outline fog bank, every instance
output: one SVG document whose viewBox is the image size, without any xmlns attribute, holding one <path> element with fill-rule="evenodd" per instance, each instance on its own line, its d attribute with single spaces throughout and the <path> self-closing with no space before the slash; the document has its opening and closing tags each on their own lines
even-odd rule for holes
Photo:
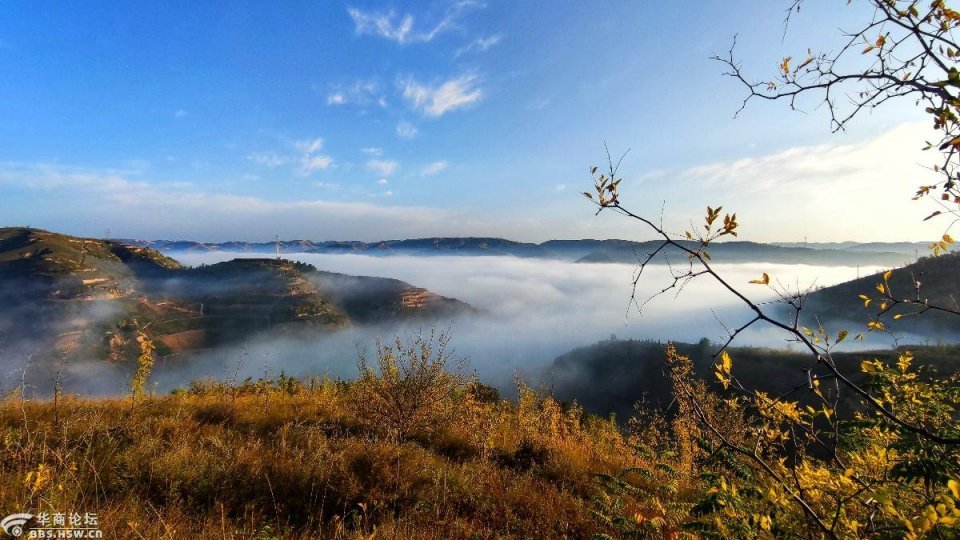
<svg viewBox="0 0 960 540">
<path fill-rule="evenodd" d="M 703 338 L 723 342 L 730 331 L 751 319 L 750 313 L 735 297 L 706 275 L 690 283 L 681 291 L 671 290 L 647 303 L 641 313 L 629 303 L 636 266 L 627 264 L 582 264 L 553 260 L 487 256 L 378 256 L 293 253 L 284 257 L 312 264 L 321 270 L 347 274 L 395 278 L 441 295 L 465 301 L 479 310 L 479 314 L 461 315 L 456 319 L 355 326 L 339 330 L 313 328 L 296 333 L 263 332 L 235 345 L 157 359 L 151 380 L 157 391 L 165 392 L 199 378 L 255 378 L 279 374 L 347 378 L 356 376 L 358 348 L 372 352 L 377 340 L 392 341 L 395 336 L 450 328 L 455 355 L 469 359 L 469 372 L 502 389 L 510 388 L 514 373 L 535 380 L 559 354 L 609 338 L 696 342 Z M 769 288 L 747 283 L 766 272 L 776 284 L 791 290 L 805 290 L 812 286 L 827 286 L 878 271 L 877 267 L 835 267 L 752 263 L 748 264 L 719 264 L 714 267 L 728 281 L 758 303 L 774 300 Z M 126 393 L 131 367 L 92 361 L 71 363 L 65 370 L 64 386 L 67 392 L 106 394 Z M 644 300 L 672 283 L 669 266 L 650 266 L 637 285 L 636 299 Z M 740 334 L 735 344 L 784 348 L 792 347 L 782 332 L 759 326 Z M 15 383 L 23 366 L 25 348 L 0 345 L 0 358 L 5 390 Z M 185 265 L 211 264 L 253 254 L 180 252 L 170 254 Z M 845 343 L 849 347 L 890 347 L 890 340 L 870 335 L 874 341 Z M 38 389 L 51 381 L 50 370 L 34 370 Z M 864 320 L 850 323 L 851 332 L 863 327 Z"/>
<path fill-rule="evenodd" d="M 458 298 L 481 310 L 483 314 L 433 322 L 438 329 L 451 328 L 456 353 L 470 359 L 470 369 L 486 381 L 507 388 L 514 373 L 532 376 L 559 355 L 571 349 L 611 337 L 695 342 L 703 338 L 723 342 L 728 330 L 749 320 L 749 312 L 729 293 L 705 276 L 688 284 L 680 294 L 670 291 L 648 302 L 640 313 L 630 303 L 635 266 L 624 264 L 580 264 L 552 260 L 493 257 L 438 256 L 434 257 L 345 255 L 293 253 L 284 257 L 316 265 L 318 269 L 346 274 L 396 278 L 445 296 Z M 430 323 L 419 323 L 353 328 L 310 338 L 293 340 L 262 335 L 244 344 L 247 355 L 242 371 L 248 377 L 281 370 L 293 375 L 327 375 L 350 378 L 356 374 L 357 347 L 371 349 L 378 338 L 389 342 L 394 336 L 429 329 Z M 758 264 L 728 264 L 715 267 L 730 282 L 738 286 L 758 303 L 773 299 L 769 289 L 747 283 L 765 272 L 775 281 L 792 290 L 831 285 L 873 272 L 877 268 Z M 157 374 L 165 387 L 186 376 L 219 376 L 232 370 L 240 354 L 238 350 L 207 353 Z M 636 297 L 642 301 L 671 283 L 668 266 L 651 266 L 638 283 Z M 738 345 L 789 347 L 784 335 L 769 328 L 757 327 L 738 336 Z M 186 265 L 210 264 L 246 255 L 226 252 L 173 254 Z"/>
</svg>

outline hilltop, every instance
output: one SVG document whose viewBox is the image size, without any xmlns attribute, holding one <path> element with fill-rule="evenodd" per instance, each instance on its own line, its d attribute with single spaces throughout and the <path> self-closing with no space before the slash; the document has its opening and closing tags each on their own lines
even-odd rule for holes
<svg viewBox="0 0 960 540">
<path fill-rule="evenodd" d="M 397 280 L 351 276 L 318 271 L 314 266 L 286 260 L 244 258 L 196 268 L 183 267 L 175 260 L 155 250 L 118 241 L 80 238 L 34 229 L 0 228 L 0 326 L 6 348 L 51 359 L 59 354 L 118 361 L 136 357 L 136 333 L 143 331 L 153 339 L 161 356 L 236 343 L 256 333 L 268 330 L 276 332 L 327 331 L 347 326 L 405 318 L 444 318 L 471 309 L 468 305 Z"/>
<path fill-rule="evenodd" d="M 122 295 L 132 287 L 140 277 L 162 275 L 166 272 L 182 268 L 178 262 L 154 250 L 107 240 L 73 237 L 36 229 L 24 228 L 0 228 L 0 277 L 6 280 L 29 278 L 34 285 L 54 287 L 50 292 L 55 296 L 66 298 L 86 296 Z M 18 291 L 24 293 L 45 293 L 30 286 L 29 291 Z"/>
</svg>

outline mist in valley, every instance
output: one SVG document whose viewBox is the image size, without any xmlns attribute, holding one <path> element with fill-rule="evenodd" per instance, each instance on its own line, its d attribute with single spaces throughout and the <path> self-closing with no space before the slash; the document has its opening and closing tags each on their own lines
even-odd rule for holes
<svg viewBox="0 0 960 540">
<path fill-rule="evenodd" d="M 460 299 L 477 310 L 451 319 L 419 320 L 374 324 L 356 324 L 340 329 L 311 327 L 294 331 L 288 327 L 261 332 L 227 346 L 162 357 L 155 363 L 150 385 L 156 392 L 167 392 L 203 378 L 239 380 L 285 375 L 301 377 L 322 376 L 347 379 L 356 377 L 358 350 L 373 354 L 377 341 L 386 343 L 418 333 L 450 331 L 456 358 L 468 360 L 467 372 L 511 395 L 516 374 L 534 384 L 550 386 L 553 359 L 571 350 L 612 338 L 696 343 L 705 338 L 715 343 L 725 341 L 729 331 L 750 319 L 750 313 L 735 297 L 705 276 L 688 283 L 681 291 L 671 290 L 652 299 L 639 311 L 631 302 L 636 266 L 627 264 L 598 264 L 503 256 L 386 256 L 286 253 L 285 258 L 312 264 L 322 271 L 398 279 L 446 297 Z M 769 288 L 747 284 L 766 271 L 779 288 L 794 291 L 839 283 L 880 270 L 872 267 L 829 267 L 754 263 L 715 265 L 722 276 L 759 303 L 775 300 Z M 127 393 L 132 366 L 95 360 L 75 360 L 65 364 L 59 376 L 66 392 L 106 395 Z M 0 346 L 0 365 L 4 390 L 20 385 L 23 368 L 29 369 L 26 379 L 37 392 L 49 391 L 59 367 L 27 362 L 31 349 L 48 336 L 8 336 Z M 683 271 L 681 266 L 649 266 L 637 285 L 635 298 L 641 303 L 671 283 L 670 271 Z M 792 348 L 783 333 L 759 325 L 737 336 L 736 345 L 783 348 Z M 185 265 L 198 267 L 254 254 L 175 252 L 170 255 Z M 863 343 L 851 340 L 847 348 L 889 348 L 892 344 L 889 337 L 869 335 Z M 107 318 L 111 313 L 102 306 L 92 303 L 87 317 Z M 56 322 L 39 334 L 57 332 Z M 861 328 L 864 321 L 855 321 L 848 327 Z M 923 338 L 905 336 L 918 342 Z"/>
<path fill-rule="evenodd" d="M 672 290 L 649 301 L 640 312 L 630 301 L 636 267 L 628 264 L 586 264 L 552 260 L 489 256 L 384 256 L 289 253 L 283 257 L 315 265 L 320 270 L 355 275 L 396 278 L 444 296 L 460 299 L 480 311 L 476 314 L 459 316 L 456 320 L 417 321 L 399 324 L 363 326 L 299 337 L 260 334 L 238 347 L 190 355 L 190 359 L 176 359 L 157 366 L 154 378 L 164 390 L 196 377 L 219 377 L 239 370 L 241 378 L 283 373 L 298 376 L 324 375 L 351 379 L 356 373 L 357 349 L 372 351 L 377 340 L 386 342 L 418 332 L 451 331 L 457 356 L 469 359 L 469 371 L 488 383 L 509 392 L 515 373 L 529 380 L 550 384 L 548 369 L 554 358 L 574 348 L 611 338 L 695 342 L 704 338 L 721 343 L 732 329 L 749 319 L 749 312 L 729 293 L 707 278 L 696 279 L 678 293 Z M 877 271 L 871 267 L 824 267 L 800 265 L 727 264 L 716 267 L 724 276 L 760 303 L 775 299 L 768 288 L 746 284 L 764 272 L 790 291 L 835 284 Z M 641 302 L 672 282 L 669 266 L 650 266 L 637 285 L 636 298 Z M 789 348 L 785 334 L 760 326 L 742 333 L 736 340 L 739 345 Z M 172 255 L 186 265 L 212 264 L 244 255 L 225 252 L 207 253 L 176 253 Z M 849 347 L 890 347 L 890 341 L 882 338 L 859 342 Z"/>
</svg>

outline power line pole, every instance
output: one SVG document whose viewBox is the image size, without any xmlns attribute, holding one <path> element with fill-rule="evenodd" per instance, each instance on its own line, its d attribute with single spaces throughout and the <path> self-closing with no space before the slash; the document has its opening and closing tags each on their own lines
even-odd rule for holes
<svg viewBox="0 0 960 540">
<path fill-rule="evenodd" d="M 281 260 L 280 242 L 280 238 L 279 235 L 275 235 L 276 249 L 276 258 L 278 261 Z"/>
</svg>

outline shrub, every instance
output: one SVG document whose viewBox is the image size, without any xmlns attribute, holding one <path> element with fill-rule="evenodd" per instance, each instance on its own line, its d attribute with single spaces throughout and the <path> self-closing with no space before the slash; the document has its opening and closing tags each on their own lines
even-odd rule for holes
<svg viewBox="0 0 960 540">
<path fill-rule="evenodd" d="M 418 334 L 405 342 L 399 336 L 391 348 L 377 342 L 375 367 L 368 363 L 365 354 L 361 353 L 359 361 L 360 376 L 356 382 L 352 402 L 354 411 L 363 425 L 397 440 L 407 439 L 413 434 L 431 430 L 442 424 L 451 415 L 453 395 L 465 385 L 465 379 L 461 374 L 463 362 L 452 362 L 452 353 L 448 350 L 449 334 L 441 332 L 438 337 L 432 330 L 428 338 Z"/>
</svg>

